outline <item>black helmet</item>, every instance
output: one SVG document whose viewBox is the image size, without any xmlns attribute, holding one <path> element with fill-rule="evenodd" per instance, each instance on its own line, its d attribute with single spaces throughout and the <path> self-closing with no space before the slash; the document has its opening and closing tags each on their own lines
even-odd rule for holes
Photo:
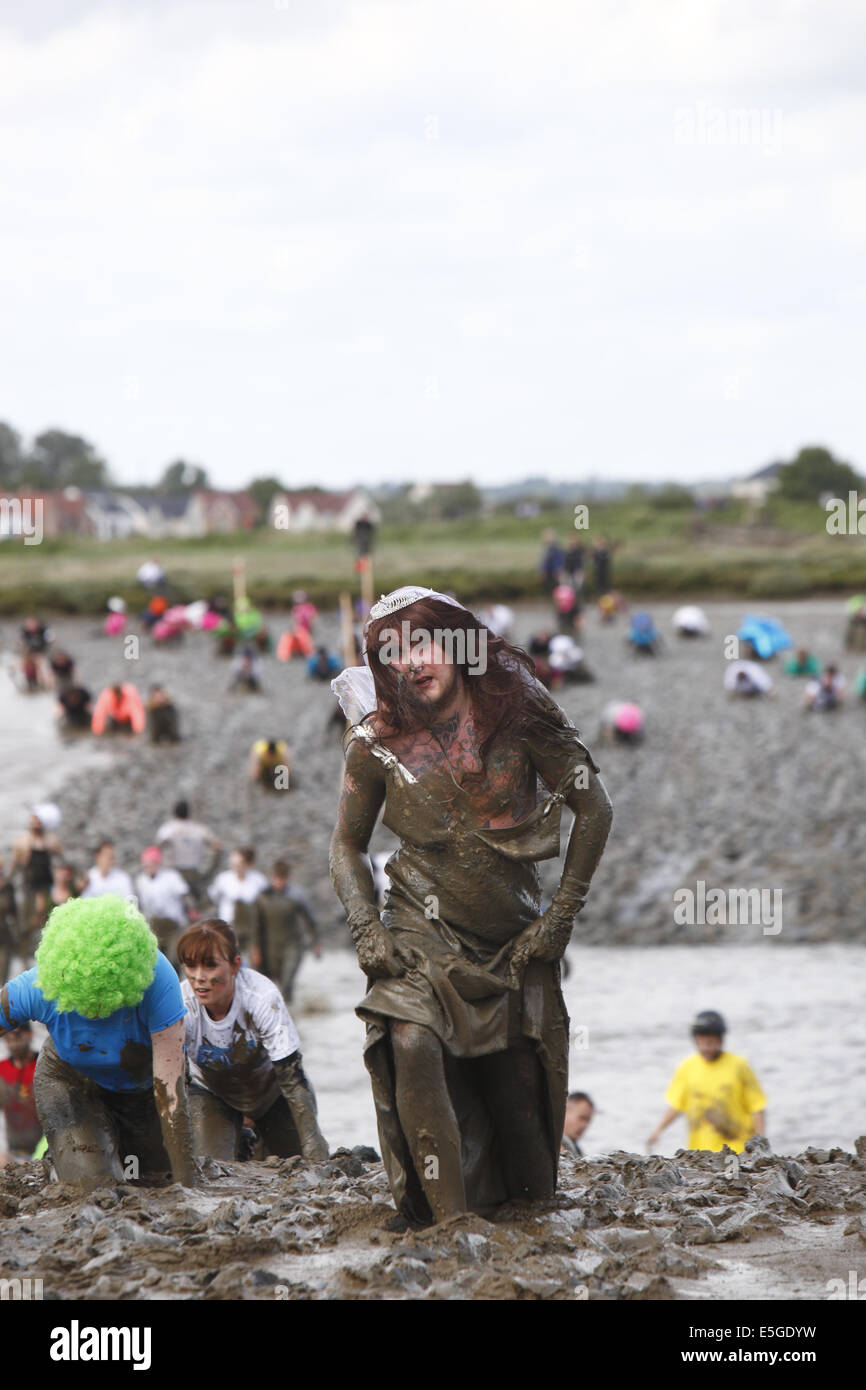
<svg viewBox="0 0 866 1390">
<path fill-rule="evenodd" d="M 722 1016 L 713 1009 L 699 1012 L 694 1020 L 691 1029 L 692 1035 L 712 1035 L 723 1036 L 726 1031 L 726 1025 Z"/>
</svg>

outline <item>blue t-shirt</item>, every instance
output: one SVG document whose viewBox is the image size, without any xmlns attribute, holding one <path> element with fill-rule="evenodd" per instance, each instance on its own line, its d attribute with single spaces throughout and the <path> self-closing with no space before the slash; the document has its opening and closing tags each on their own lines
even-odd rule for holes
<svg viewBox="0 0 866 1390">
<path fill-rule="evenodd" d="M 59 1012 L 54 1001 L 46 1000 L 36 983 L 37 966 L 10 980 L 4 991 L 8 996 L 8 1010 L 0 1009 L 0 1028 L 13 1029 L 26 1021 L 40 1021 L 46 1026 L 59 1057 L 109 1091 L 136 1091 L 149 1089 L 153 1083 L 151 1034 L 163 1030 L 183 1018 L 186 1012 L 177 975 L 167 958 L 159 952 L 153 979 L 138 1006 L 121 1008 L 105 1018 L 89 1019 L 75 1012 Z"/>
</svg>

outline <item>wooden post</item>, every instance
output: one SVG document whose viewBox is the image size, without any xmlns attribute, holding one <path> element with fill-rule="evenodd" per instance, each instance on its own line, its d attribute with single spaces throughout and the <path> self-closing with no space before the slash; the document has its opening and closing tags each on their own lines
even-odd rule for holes
<svg viewBox="0 0 866 1390">
<path fill-rule="evenodd" d="M 339 603 L 341 623 L 341 650 L 344 666 L 353 666 L 356 662 L 353 627 L 353 615 L 351 594 L 342 591 L 339 597 Z"/>
<path fill-rule="evenodd" d="M 374 603 L 374 584 L 372 554 L 359 557 L 358 565 L 360 576 L 361 598 L 367 614 Z"/>
<path fill-rule="evenodd" d="M 235 559 L 232 569 L 234 586 L 234 603 L 236 609 L 239 604 L 243 605 L 247 600 L 246 586 L 245 559 L 239 557 Z"/>
</svg>

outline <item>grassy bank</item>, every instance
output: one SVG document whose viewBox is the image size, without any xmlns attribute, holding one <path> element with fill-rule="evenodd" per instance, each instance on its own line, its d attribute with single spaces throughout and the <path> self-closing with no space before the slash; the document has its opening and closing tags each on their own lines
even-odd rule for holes
<svg viewBox="0 0 866 1390">
<path fill-rule="evenodd" d="M 724 595 L 766 599 L 866 589 L 866 542 L 863 537 L 828 536 L 823 511 L 816 506 L 780 504 L 751 519 L 740 506 L 699 518 L 692 510 L 666 511 L 639 502 L 591 505 L 590 530 L 577 533 L 586 544 L 603 534 L 615 543 L 614 582 L 627 595 L 642 597 Z M 231 589 L 232 560 L 245 558 L 249 595 L 262 607 L 285 607 L 294 589 L 304 587 L 318 604 L 333 605 L 342 589 L 358 590 L 353 551 L 346 537 L 334 535 L 291 536 L 285 532 L 262 530 L 237 536 L 153 542 L 141 538 L 105 543 L 77 539 L 46 540 L 36 547 L 9 540 L 0 547 L 0 613 L 13 614 L 34 610 L 74 613 L 102 613 L 108 595 L 122 594 L 134 608 L 142 601 L 135 574 L 142 561 L 157 553 L 181 602 Z M 514 599 L 540 594 L 538 567 L 544 529 L 552 528 L 563 541 L 573 532 L 573 512 L 564 509 L 524 520 L 505 514 L 474 520 L 385 527 L 378 537 L 375 556 L 376 589 L 381 592 L 411 581 L 454 590 L 467 600 Z"/>
</svg>

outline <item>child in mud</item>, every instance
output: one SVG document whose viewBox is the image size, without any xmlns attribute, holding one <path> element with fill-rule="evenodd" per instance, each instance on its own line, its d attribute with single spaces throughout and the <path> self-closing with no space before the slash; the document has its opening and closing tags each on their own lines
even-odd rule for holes
<svg viewBox="0 0 866 1390">
<path fill-rule="evenodd" d="M 765 1133 L 766 1099 L 746 1058 L 724 1051 L 725 1021 L 717 1011 L 707 1010 L 697 1014 L 691 1030 L 697 1051 L 680 1064 L 665 1095 L 668 1105 L 667 1111 L 647 1142 L 649 1152 L 654 1151 L 665 1128 L 683 1113 L 687 1115 L 689 1127 L 688 1149 L 719 1152 L 725 1145 L 739 1154 L 753 1135 Z"/>
<path fill-rule="evenodd" d="M 94 899 L 73 899 L 52 910 L 36 955 L 38 965 L 8 982 L 0 992 L 0 1036 L 38 1019 L 49 1030 L 35 1069 L 34 1091 L 38 1115 L 58 1180 L 92 1185 L 171 1172 L 172 1179 L 187 1186 L 197 1185 L 183 1073 L 184 1005 L 176 975 L 139 911 L 115 894 Z"/>
<path fill-rule="evenodd" d="M 190 1080 L 189 1099 L 196 1154 L 226 1160 L 236 1159 L 245 1115 L 252 1118 L 270 1154 L 287 1157 L 299 1154 L 312 1161 L 328 1158 L 328 1146 L 317 1125 L 315 1095 L 303 1070 L 299 1037 L 276 984 L 242 964 L 235 930 L 219 918 L 210 918 L 188 928 L 178 940 L 177 951 L 186 976 L 181 988 L 186 1008 L 185 1035 Z"/>
</svg>

